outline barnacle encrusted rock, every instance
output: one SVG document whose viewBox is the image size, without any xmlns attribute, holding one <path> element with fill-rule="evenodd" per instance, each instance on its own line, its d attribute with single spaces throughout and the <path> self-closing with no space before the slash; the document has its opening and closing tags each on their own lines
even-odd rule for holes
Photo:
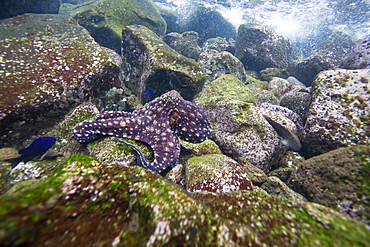
<svg viewBox="0 0 370 247">
<path fill-rule="evenodd" d="M 18 245 L 31 246 L 39 246 L 47 243 L 52 246 L 92 246 L 98 244 L 104 246 L 182 246 L 190 243 L 200 246 L 206 245 L 235 246 L 304 246 L 308 243 L 314 243 L 321 246 L 351 246 L 355 243 L 359 246 L 366 246 L 370 239 L 370 229 L 365 225 L 319 204 L 293 202 L 258 192 L 244 190 L 231 193 L 187 193 L 159 176 L 139 167 L 111 166 L 85 155 L 74 155 L 60 166 L 53 175 L 29 188 L 16 191 L 0 198 L 0 242 L 6 246 Z"/>
<path fill-rule="evenodd" d="M 210 154 L 191 158 L 187 162 L 185 167 L 186 171 L 186 187 L 189 192 L 213 192 L 222 193 L 241 190 L 253 190 L 252 182 L 249 178 L 247 173 L 243 170 L 242 166 L 232 159 L 222 154 Z"/>
<path fill-rule="evenodd" d="M 101 45 L 112 49 L 119 53 L 120 53 L 121 34 L 122 30 L 125 26 L 134 24 L 143 25 L 150 29 L 160 36 L 164 35 L 166 31 L 166 22 L 161 16 L 155 4 L 149 0 L 93 0 L 77 5 L 63 4 L 60 10 L 60 14 L 66 14 L 73 18 L 82 26 L 88 30 L 92 37 Z"/>
<path fill-rule="evenodd" d="M 192 100 L 195 94 L 201 90 L 205 81 L 205 75 L 200 66 L 193 60 L 181 55 L 171 48 L 164 42 L 151 30 L 141 25 L 132 25 L 126 27 L 122 32 L 122 56 L 123 62 L 122 67 L 126 82 L 127 87 L 133 91 L 139 98 L 146 102 L 151 100 L 155 97 L 174 89 L 178 91 L 186 100 Z"/>
<path fill-rule="evenodd" d="M 297 132 L 297 123 L 287 118 L 282 109 L 294 113 L 290 110 L 283 107 L 258 107 L 248 102 L 254 102 L 255 98 L 251 90 L 233 75 L 223 75 L 209 84 L 195 97 L 195 102 L 203 107 L 206 113 L 211 126 L 211 130 L 213 134 L 212 138 L 219 146 L 224 153 L 235 159 L 242 157 L 265 172 L 269 170 L 272 163 L 276 162 L 283 153 L 285 149 L 279 142 L 279 138 L 277 134 L 266 121 L 262 114 L 271 116 L 280 123 L 282 123 L 293 132 Z"/>
<path fill-rule="evenodd" d="M 63 118 L 66 113 L 79 102 L 86 100 L 94 100 L 105 94 L 112 87 L 121 87 L 122 83 L 119 78 L 119 68 L 113 60 L 93 39 L 86 30 L 77 24 L 74 20 L 58 15 L 44 15 L 27 14 L 0 21 L 0 112 L 0 145 L 10 146 L 19 144 L 19 142 L 45 128 L 51 126 Z"/>
<path fill-rule="evenodd" d="M 341 70 L 332 70 L 323 72 L 319 74 L 314 82 L 311 94 L 312 98 L 305 126 L 305 135 L 303 139 L 303 146 L 306 146 L 306 150 L 310 150 L 304 155 L 311 156 L 321 154 L 339 147 L 370 143 L 370 80 L 370 69 L 358 70 Z"/>
<path fill-rule="evenodd" d="M 241 61 L 236 58 L 232 53 L 225 51 L 220 52 L 214 49 L 203 49 L 202 53 L 199 56 L 198 61 L 200 65 L 204 70 L 207 76 L 207 82 L 211 82 L 223 74 L 231 74 L 236 76 L 240 80 L 244 83 L 246 82 L 246 73 L 243 65 Z"/>
</svg>

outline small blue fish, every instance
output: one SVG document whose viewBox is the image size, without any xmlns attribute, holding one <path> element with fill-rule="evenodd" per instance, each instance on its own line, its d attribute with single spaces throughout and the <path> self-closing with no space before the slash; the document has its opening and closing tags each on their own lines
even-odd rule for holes
<svg viewBox="0 0 370 247">
<path fill-rule="evenodd" d="M 56 138 L 52 137 L 42 137 L 35 139 L 31 144 L 31 145 L 24 149 L 19 150 L 20 157 L 4 160 L 11 163 L 12 168 L 16 167 L 20 162 L 22 162 L 26 163 L 36 157 L 40 157 L 44 154 L 45 154 L 47 150 L 53 146 L 56 142 Z"/>
<path fill-rule="evenodd" d="M 143 93 L 143 96 L 146 102 L 150 101 L 154 98 L 156 97 L 156 93 L 155 90 L 151 89 L 148 89 L 147 91 Z"/>
</svg>

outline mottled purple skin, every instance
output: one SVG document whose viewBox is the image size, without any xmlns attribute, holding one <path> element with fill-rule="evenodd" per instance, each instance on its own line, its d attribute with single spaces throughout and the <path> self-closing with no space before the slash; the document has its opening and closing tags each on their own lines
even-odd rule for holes
<svg viewBox="0 0 370 247">
<path fill-rule="evenodd" d="M 92 121 L 82 123 L 75 127 L 72 133 L 72 137 L 79 142 L 88 142 L 94 140 L 97 134 L 106 135 L 111 135 L 144 142 L 150 145 L 154 153 L 154 161 L 150 163 L 142 154 L 137 147 L 135 151 L 138 157 L 139 165 L 154 171 L 160 173 L 170 166 L 174 166 L 179 158 L 180 150 L 180 144 L 176 134 L 182 139 L 191 142 L 201 142 L 208 138 L 210 134 L 209 124 L 205 115 L 202 109 L 191 102 L 184 100 L 177 91 L 173 90 L 149 102 L 141 108 L 137 109 L 131 113 L 127 112 L 104 112 L 100 114 Z"/>
</svg>

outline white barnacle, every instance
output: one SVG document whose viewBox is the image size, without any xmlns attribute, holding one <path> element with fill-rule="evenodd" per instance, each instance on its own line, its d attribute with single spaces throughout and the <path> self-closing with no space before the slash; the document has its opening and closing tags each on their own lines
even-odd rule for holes
<svg viewBox="0 0 370 247">
<path fill-rule="evenodd" d="M 123 127 L 125 127 L 126 126 L 126 122 L 124 121 L 120 121 L 120 125 Z"/>
</svg>

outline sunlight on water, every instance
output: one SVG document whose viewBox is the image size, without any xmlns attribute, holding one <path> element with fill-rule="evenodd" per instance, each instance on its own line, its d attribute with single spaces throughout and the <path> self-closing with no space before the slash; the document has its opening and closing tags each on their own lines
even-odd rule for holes
<svg viewBox="0 0 370 247">
<path fill-rule="evenodd" d="M 330 28 L 342 31 L 357 39 L 362 38 L 370 32 L 370 21 L 366 16 L 367 10 L 362 8 L 360 4 L 369 4 L 370 0 L 343 0 L 339 1 L 323 0 L 270 0 L 266 1 L 250 0 L 202 0 L 167 0 L 167 6 L 170 4 L 174 10 L 182 16 L 186 17 L 194 6 L 199 5 L 211 8 L 218 11 L 230 22 L 237 28 L 241 24 L 249 22 L 254 22 L 266 25 L 270 28 L 293 41 L 300 40 L 316 35 L 326 28 Z M 348 23 L 340 23 L 342 18 Z M 352 15 L 351 11 L 355 12 Z"/>
</svg>

